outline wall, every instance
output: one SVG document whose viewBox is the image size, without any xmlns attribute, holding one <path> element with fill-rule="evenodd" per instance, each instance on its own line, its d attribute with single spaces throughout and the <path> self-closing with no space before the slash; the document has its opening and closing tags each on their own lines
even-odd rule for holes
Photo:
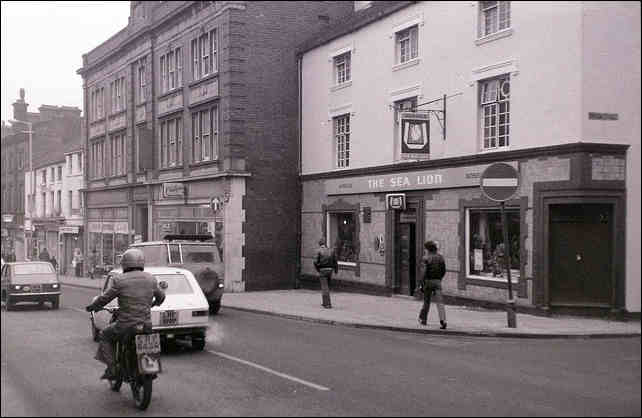
<svg viewBox="0 0 642 418">
<path fill-rule="evenodd" d="M 626 305 L 628 311 L 639 312 L 641 307 L 640 296 L 641 292 L 640 281 L 642 274 L 639 255 L 641 251 L 640 238 L 640 195 L 641 185 L 640 136 L 640 2 L 585 2 L 583 7 L 582 56 L 583 61 L 582 86 L 582 140 L 588 142 L 598 142 L 630 144 L 626 161 L 627 207 L 626 246 L 627 250 L 626 263 Z M 617 120 L 589 120 L 588 112 L 610 113 L 619 115 Z"/>
<path fill-rule="evenodd" d="M 395 162 L 393 112 L 389 105 L 395 100 L 418 94 L 420 104 L 446 95 L 461 94 L 447 100 L 447 139 L 443 141 L 435 118 L 431 120 L 431 159 L 467 155 L 479 153 L 477 106 L 477 80 L 507 72 L 511 74 L 511 150 L 543 145 L 576 142 L 581 134 L 580 118 L 581 98 L 581 4 L 560 2 L 513 2 L 511 6 L 512 32 L 509 36 L 476 45 L 477 33 L 477 2 L 420 2 L 352 33 L 305 53 L 303 57 L 303 175 L 333 170 L 332 122 L 330 113 L 342 110 L 351 112 L 351 169 Z M 413 20 L 419 22 L 419 59 L 417 64 L 400 68 L 394 67 L 395 38 L 393 29 Z M 331 54 L 346 47 L 353 48 L 351 86 L 335 91 L 331 89 L 333 76 Z M 432 108 L 440 108 L 442 103 L 435 103 Z"/>
</svg>

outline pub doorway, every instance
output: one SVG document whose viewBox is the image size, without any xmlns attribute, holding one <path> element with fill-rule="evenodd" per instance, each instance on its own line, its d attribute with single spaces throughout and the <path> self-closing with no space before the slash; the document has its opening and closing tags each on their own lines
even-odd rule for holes
<svg viewBox="0 0 642 418">
<path fill-rule="evenodd" d="M 402 211 L 396 211 L 395 218 L 395 236 L 396 282 L 395 288 L 398 294 L 409 296 L 414 296 L 417 283 L 418 261 L 418 248 L 421 246 L 417 244 L 418 205 L 414 203 L 408 203 L 407 208 Z"/>
<path fill-rule="evenodd" d="M 609 307 L 613 298 L 613 237 L 614 231 L 613 206 L 609 204 L 560 204 L 550 205 L 549 230 L 549 272 L 550 304 L 560 306 L 582 306 Z"/>
</svg>

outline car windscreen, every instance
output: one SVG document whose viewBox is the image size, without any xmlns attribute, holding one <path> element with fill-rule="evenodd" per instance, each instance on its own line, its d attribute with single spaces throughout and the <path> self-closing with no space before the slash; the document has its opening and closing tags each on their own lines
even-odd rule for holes
<svg viewBox="0 0 642 418">
<path fill-rule="evenodd" d="M 163 245 L 154 245 L 136 246 L 135 248 L 140 250 L 143 252 L 145 261 L 145 266 L 167 266 L 169 262 L 167 253 L 167 249 L 166 245 L 162 244 Z"/>
<path fill-rule="evenodd" d="M 14 272 L 14 283 L 30 283 L 53 282 L 57 282 L 56 275 L 51 264 L 45 263 L 39 263 L 35 264 L 17 264 L 13 266 Z"/>
<path fill-rule="evenodd" d="M 159 284 L 160 289 L 164 291 L 166 295 L 190 294 L 194 293 L 194 291 L 188 280 L 184 275 L 180 274 L 159 274 L 155 276 Z"/>
<path fill-rule="evenodd" d="M 214 245 L 208 245 L 188 244 L 182 243 L 183 262 L 187 264 L 192 263 L 220 263 L 220 259 L 217 247 Z"/>
</svg>

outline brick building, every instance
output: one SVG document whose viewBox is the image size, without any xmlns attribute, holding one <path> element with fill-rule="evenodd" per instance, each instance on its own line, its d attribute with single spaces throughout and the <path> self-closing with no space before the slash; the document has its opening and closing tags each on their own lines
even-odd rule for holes
<svg viewBox="0 0 642 418">
<path fill-rule="evenodd" d="M 297 268 L 297 228 L 298 206 L 297 77 L 295 45 L 353 11 L 351 2 L 322 2 L 180 1 L 152 2 L 132 1 L 128 26 L 83 56 L 83 67 L 77 71 L 83 78 L 85 111 L 88 116 L 86 148 L 86 227 L 89 234 L 84 253 L 98 251 L 101 262 L 108 265 L 134 240 L 156 240 L 171 232 L 198 233 L 211 232 L 223 247 L 226 291 L 236 291 L 288 287 L 295 283 Z"/>
<path fill-rule="evenodd" d="M 13 121 L 11 126 L 3 125 L 2 152 L 2 238 L 3 254 L 12 250 L 15 254 L 17 260 L 34 257 L 32 240 L 39 232 L 34 232 L 35 208 L 31 191 L 30 174 L 31 156 L 29 148 L 29 128 L 32 132 L 33 154 L 33 167 L 48 163 L 57 157 L 64 158 L 61 150 L 73 137 L 80 138 L 80 109 L 68 106 L 41 105 L 36 112 L 29 112 L 24 89 L 20 89 L 20 96 L 13 105 Z M 42 225 L 41 230 L 43 246 L 46 238 L 46 228 Z M 41 220 L 43 225 L 52 223 L 44 215 Z"/>
<path fill-rule="evenodd" d="M 337 248 L 341 266 L 335 282 L 380 292 L 413 295 L 420 273 L 424 241 L 436 240 L 448 266 L 443 289 L 448 296 L 500 304 L 507 299 L 507 275 L 498 263 L 503 236 L 498 205 L 480 192 L 480 175 L 491 163 L 504 162 L 519 170 L 518 192 L 507 203 L 511 274 L 517 304 L 533 308 L 640 312 L 640 5 L 635 3 L 482 1 L 476 2 L 359 2 L 365 8 L 346 21 L 300 47 L 302 171 L 302 270 L 304 277 L 314 276 L 313 260 L 316 242 L 321 235 Z M 391 209 L 386 195 L 399 192 L 406 199 L 405 209 Z"/>
</svg>

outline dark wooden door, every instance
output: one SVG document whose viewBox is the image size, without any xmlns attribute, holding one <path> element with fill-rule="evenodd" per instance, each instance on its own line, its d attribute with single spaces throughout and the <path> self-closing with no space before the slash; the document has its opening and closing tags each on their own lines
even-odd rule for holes
<svg viewBox="0 0 642 418">
<path fill-rule="evenodd" d="M 398 222 L 396 230 L 397 234 L 396 240 L 397 242 L 397 274 L 400 294 L 413 296 L 416 284 L 416 211 L 414 208 L 399 214 Z"/>
<path fill-rule="evenodd" d="M 612 206 L 603 204 L 570 204 L 566 205 L 551 205 L 550 210 L 550 252 L 549 256 L 550 274 L 550 304 L 607 305 L 611 302 L 612 292 L 612 224 Z"/>
</svg>

